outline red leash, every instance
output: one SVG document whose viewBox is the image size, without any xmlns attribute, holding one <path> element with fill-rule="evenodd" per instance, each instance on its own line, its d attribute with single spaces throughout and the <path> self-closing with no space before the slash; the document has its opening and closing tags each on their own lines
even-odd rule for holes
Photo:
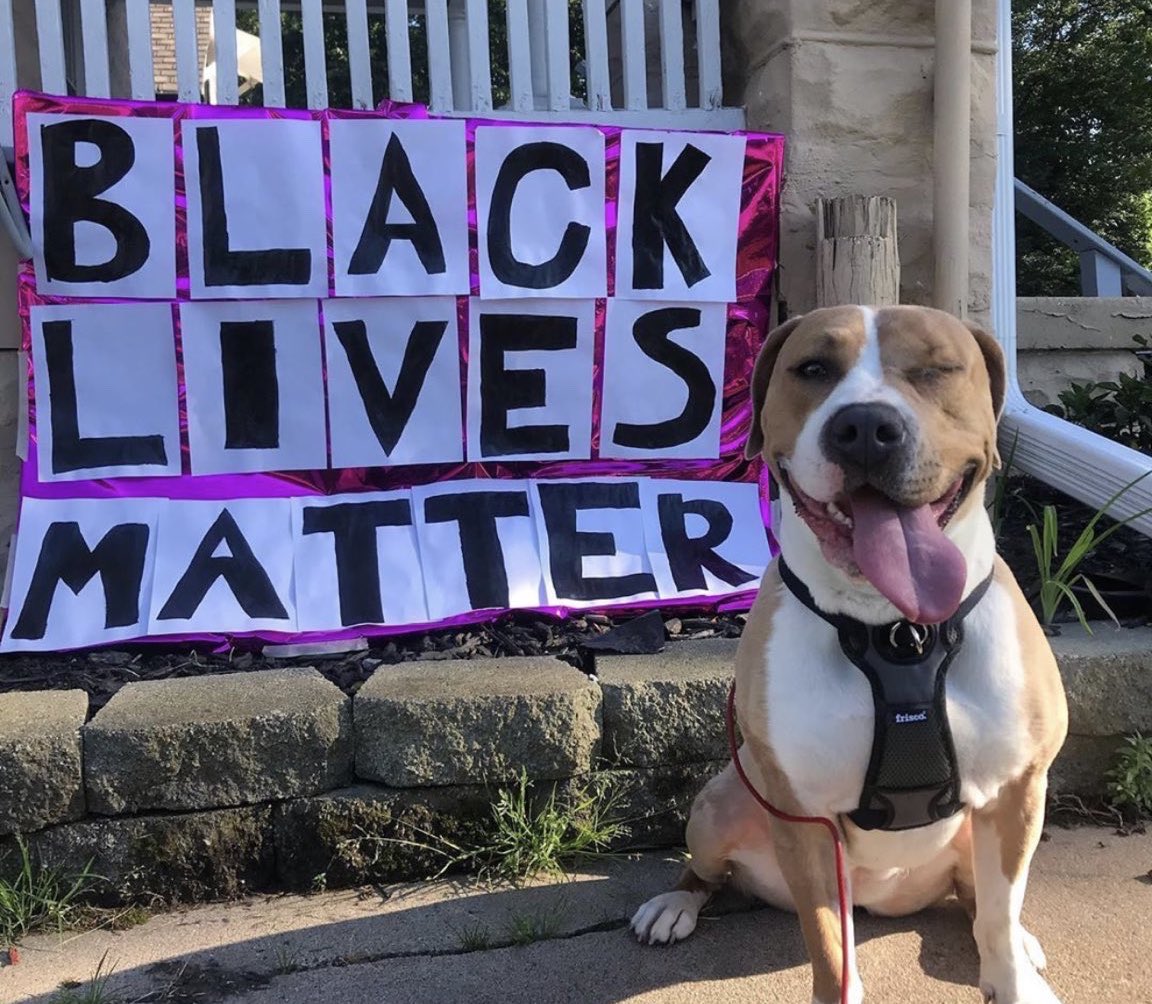
<svg viewBox="0 0 1152 1004">
<path fill-rule="evenodd" d="M 736 738 L 735 691 L 735 681 L 733 681 L 729 693 L 727 705 L 727 732 L 731 758 L 740 779 L 757 803 L 774 817 L 788 823 L 820 824 L 828 830 L 834 842 L 842 948 L 842 981 L 841 1004 L 849 1004 L 850 951 L 849 940 L 848 893 L 843 844 L 836 824 L 829 818 L 799 816 L 786 813 L 776 808 L 757 791 L 746 774 L 740 760 Z"/>
</svg>

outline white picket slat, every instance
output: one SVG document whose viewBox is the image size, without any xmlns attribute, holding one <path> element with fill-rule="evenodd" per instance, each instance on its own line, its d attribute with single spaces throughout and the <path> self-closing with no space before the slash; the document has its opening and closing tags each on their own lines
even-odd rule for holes
<svg viewBox="0 0 1152 1004">
<path fill-rule="evenodd" d="M 510 84 L 510 101 L 512 109 L 519 111 L 530 111 L 534 106 L 528 0 L 507 0 L 507 32 Z"/>
<path fill-rule="evenodd" d="M 153 65 L 150 0 L 125 0 L 131 96 L 134 100 L 151 100 L 155 98 L 155 81 Z"/>
<path fill-rule="evenodd" d="M 45 92 L 63 95 L 67 93 L 67 83 L 63 29 L 61 17 L 60 0 L 36 0 L 35 5 L 40 68 L 41 72 L 41 85 Z"/>
<path fill-rule="evenodd" d="M 314 109 L 322 109 L 328 106 L 327 72 L 322 0 L 301 0 L 307 107 Z"/>
<path fill-rule="evenodd" d="M 715 109 L 722 106 L 723 91 L 722 84 L 720 17 L 719 0 L 696 0 L 696 43 L 699 91 L 699 107 L 703 109 Z"/>
<path fill-rule="evenodd" d="M 585 77 L 587 94 L 587 108 L 593 111 L 611 109 L 610 74 L 609 70 L 606 10 L 603 0 L 584 0 Z"/>
<path fill-rule="evenodd" d="M 227 105 L 236 105 L 239 99 L 235 0 L 214 0 L 212 12 L 214 52 L 216 76 L 212 98 L 213 103 Z"/>
<path fill-rule="evenodd" d="M 84 93 L 88 96 L 106 98 L 110 96 L 109 56 L 105 4 L 104 0 L 81 0 L 81 24 L 84 70 Z"/>
<path fill-rule="evenodd" d="M 12 96 L 17 87 L 15 37 L 12 7 L 12 0 L 0 0 L 0 148 L 7 150 L 14 146 L 14 134 L 12 110 Z"/>
<path fill-rule="evenodd" d="M 623 65 L 623 91 L 625 108 L 629 110 L 642 110 L 648 108 L 645 21 L 643 0 L 620 0 L 621 38 L 621 57 Z"/>
<path fill-rule="evenodd" d="M 430 108 L 436 111 L 451 110 L 453 106 L 452 93 L 452 70 L 447 0 L 425 0 L 425 23 L 428 54 L 429 94 Z"/>
<path fill-rule="evenodd" d="M 353 109 L 372 109 L 374 102 L 366 0 L 346 0 L 346 18 L 350 77 Z"/>
<path fill-rule="evenodd" d="M 258 6 L 261 44 L 261 65 L 263 81 L 264 106 L 280 108 L 285 106 L 281 12 L 279 0 L 259 0 Z"/>
<path fill-rule="evenodd" d="M 407 0 L 386 0 L 386 37 L 389 86 L 389 98 L 395 101 L 410 102 L 413 96 L 410 39 L 408 21 L 409 17 Z"/>
<path fill-rule="evenodd" d="M 551 111 L 568 111 L 571 106 L 571 88 L 568 7 L 567 0 L 545 0 L 545 27 L 547 55 L 548 106 Z"/>
<path fill-rule="evenodd" d="M 479 113 L 490 112 L 492 107 L 491 68 L 489 44 L 489 29 L 487 0 L 466 0 L 467 37 L 468 41 L 468 62 L 470 86 L 471 111 Z"/>
<path fill-rule="evenodd" d="M 200 96 L 200 73 L 194 0 L 173 0 L 173 17 L 175 38 L 178 99 L 183 102 L 197 102 Z"/>
<path fill-rule="evenodd" d="M 673 111 L 683 110 L 686 106 L 684 47 L 682 9 L 679 2 L 664 2 L 659 7 L 659 21 L 661 52 L 661 76 L 664 108 Z"/>
</svg>

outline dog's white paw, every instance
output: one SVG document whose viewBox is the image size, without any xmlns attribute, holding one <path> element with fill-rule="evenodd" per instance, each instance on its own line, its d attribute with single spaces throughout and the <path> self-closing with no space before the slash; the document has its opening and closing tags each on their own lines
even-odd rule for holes
<svg viewBox="0 0 1152 1004">
<path fill-rule="evenodd" d="M 703 902 L 701 894 L 682 890 L 663 893 L 649 900 L 638 909 L 631 922 L 631 928 L 640 944 L 672 944 L 689 936 L 695 928 L 699 911 Z"/>
<path fill-rule="evenodd" d="M 1003 991 L 998 990 L 995 983 L 982 979 L 981 986 L 985 1001 L 997 1004 L 1061 1004 L 1060 1000 L 1051 989 L 1045 980 L 1033 971 L 1005 983 Z"/>
</svg>

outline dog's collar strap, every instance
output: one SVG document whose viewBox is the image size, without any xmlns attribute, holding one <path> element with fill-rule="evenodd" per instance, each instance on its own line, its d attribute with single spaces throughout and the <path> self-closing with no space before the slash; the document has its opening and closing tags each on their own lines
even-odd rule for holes
<svg viewBox="0 0 1152 1004">
<path fill-rule="evenodd" d="M 903 620 L 883 625 L 867 625 L 846 615 L 826 613 L 817 606 L 810 591 L 781 558 L 778 567 L 784 584 L 800 602 L 836 629 L 843 654 L 869 679 L 876 711 L 873 745 L 858 808 L 847 815 L 861 829 L 903 830 L 926 826 L 961 810 L 959 773 L 947 713 L 945 685 L 948 668 L 963 643 L 965 618 L 981 602 L 991 583 L 991 574 L 972 591 L 952 617 L 939 625 L 922 625 Z"/>
</svg>

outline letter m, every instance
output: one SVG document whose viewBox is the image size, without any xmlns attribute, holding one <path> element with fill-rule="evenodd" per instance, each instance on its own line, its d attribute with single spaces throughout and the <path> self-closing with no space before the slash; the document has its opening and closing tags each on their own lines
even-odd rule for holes
<svg viewBox="0 0 1152 1004">
<path fill-rule="evenodd" d="M 96 575 L 100 577 L 105 599 L 105 629 L 134 625 L 139 619 L 140 593 L 150 531 L 148 524 L 128 523 L 112 526 L 94 548 L 89 548 L 77 522 L 52 522 L 44 535 L 36 565 L 18 620 L 11 634 L 11 638 L 34 640 L 43 638 L 58 585 L 62 582 L 77 596 Z"/>
</svg>

